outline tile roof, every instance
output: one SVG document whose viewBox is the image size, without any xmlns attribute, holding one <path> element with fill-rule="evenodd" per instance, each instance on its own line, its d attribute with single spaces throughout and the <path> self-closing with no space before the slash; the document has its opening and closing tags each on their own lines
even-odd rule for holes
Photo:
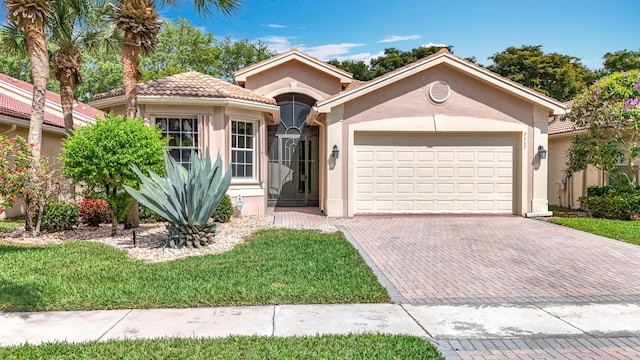
<svg viewBox="0 0 640 360">
<path fill-rule="evenodd" d="M 145 96 L 189 97 L 209 98 L 232 99 L 262 103 L 272 105 L 276 105 L 275 99 L 256 94 L 251 91 L 241 87 L 202 73 L 192 71 L 174 75 L 144 83 L 138 84 L 138 96 Z M 116 89 L 108 92 L 95 95 L 93 101 L 101 100 L 124 95 L 124 89 Z"/>
<path fill-rule="evenodd" d="M 4 93 L 0 93 L 0 115 L 2 115 L 18 119 L 29 121 L 31 114 L 31 98 L 33 91 L 33 85 L 1 73 L 0 73 L 0 81 L 3 88 L 7 89 L 15 95 L 11 95 Z M 98 116 L 102 116 L 103 112 L 79 101 L 74 100 L 73 107 L 74 105 L 73 113 L 85 116 L 94 120 Z M 43 123 L 47 125 L 60 128 L 64 128 L 64 119 L 55 113 L 48 111 L 45 107 L 45 111 Z M 61 102 L 60 95 L 51 91 L 47 91 L 46 96 L 47 104 L 61 106 Z M 76 116 L 75 120 L 84 123 L 84 119 L 80 119 Z"/>
</svg>

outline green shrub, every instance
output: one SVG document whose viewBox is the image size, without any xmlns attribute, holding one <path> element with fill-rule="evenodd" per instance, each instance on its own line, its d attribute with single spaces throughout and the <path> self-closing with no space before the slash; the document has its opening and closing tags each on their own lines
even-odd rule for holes
<svg viewBox="0 0 640 360">
<path fill-rule="evenodd" d="M 139 205 L 139 214 L 140 222 L 144 223 L 148 223 L 165 222 L 166 220 L 145 206 Z"/>
<path fill-rule="evenodd" d="M 57 231 L 68 230 L 78 226 L 79 222 L 79 206 L 72 203 L 61 201 L 57 201 L 46 204 L 43 213 L 41 227 L 42 230 L 53 232 Z"/>
<path fill-rule="evenodd" d="M 613 185 L 599 186 L 590 186 L 587 190 L 587 196 L 579 198 L 583 207 L 590 211 L 593 217 L 612 219 L 629 220 L 640 214 L 640 186 L 626 182 Z"/>
<path fill-rule="evenodd" d="M 233 215 L 234 211 L 234 207 L 231 200 L 230 196 L 226 193 L 218 206 L 215 211 L 212 217 L 215 221 L 220 223 L 224 223 L 228 222 Z"/>
</svg>

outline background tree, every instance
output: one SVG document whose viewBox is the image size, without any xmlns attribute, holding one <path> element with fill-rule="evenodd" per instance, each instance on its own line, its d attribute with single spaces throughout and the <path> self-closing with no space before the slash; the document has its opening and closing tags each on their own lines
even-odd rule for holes
<svg viewBox="0 0 640 360">
<path fill-rule="evenodd" d="M 369 66 L 363 61 L 346 60 L 341 62 L 337 60 L 330 60 L 329 63 L 353 74 L 355 80 L 367 81 L 414 62 L 418 60 L 436 53 L 441 49 L 445 48 L 452 53 L 452 46 L 441 47 L 435 46 L 429 47 L 419 47 L 405 52 L 395 48 L 388 48 L 384 50 L 384 55 L 371 59 Z"/>
<path fill-rule="evenodd" d="M 568 155 L 569 163 L 566 172 L 570 175 L 574 172 L 586 169 L 587 165 L 596 166 L 616 178 L 621 178 L 617 175 L 626 175 L 627 182 L 637 182 L 636 175 L 639 167 L 637 162 L 640 151 L 640 98 L 640 70 L 634 70 L 627 72 L 616 72 L 599 80 L 585 91 L 576 97 L 567 119 L 573 122 L 579 128 L 588 128 L 587 133 L 574 136 Z M 616 164 L 626 162 L 626 172 L 621 173 Z"/>
<path fill-rule="evenodd" d="M 636 51 L 630 51 L 625 49 L 620 51 L 610 52 L 606 53 L 603 57 L 604 61 L 604 66 L 603 70 L 605 74 L 609 74 L 623 70 L 627 71 L 636 69 L 640 69 L 640 50 Z"/>
<path fill-rule="evenodd" d="M 164 162 L 163 157 L 166 141 L 161 135 L 159 129 L 145 125 L 141 118 L 127 120 L 123 115 L 117 116 L 107 115 L 106 119 L 100 119 L 94 124 L 90 124 L 75 131 L 74 136 L 64 142 L 61 160 L 63 164 L 62 174 L 83 186 L 91 197 L 96 194 L 104 194 L 110 209 L 112 224 L 112 236 L 117 235 L 119 217 L 125 215 L 132 199 L 124 192 L 124 184 L 137 189 L 139 179 L 132 169 L 133 164 L 147 174 L 149 170 L 159 173 L 164 171 Z"/>
<path fill-rule="evenodd" d="M 232 41 L 230 37 L 226 37 L 225 39 L 216 41 L 215 46 L 220 49 L 217 68 L 217 77 L 226 81 L 234 82 L 234 72 L 240 69 L 272 57 L 275 53 L 270 50 L 267 45 L 259 41 L 253 42 L 246 39 L 236 41 Z"/>
<path fill-rule="evenodd" d="M 141 81 L 145 82 L 188 71 L 197 71 L 219 77 L 219 61 L 220 49 L 214 45 L 215 39 L 211 33 L 205 33 L 189 24 L 186 19 L 178 19 L 175 24 L 168 21 L 164 21 L 158 37 L 158 42 L 154 52 L 140 58 Z"/>
<path fill-rule="evenodd" d="M 581 59 L 556 53 L 544 54 L 541 44 L 536 46 L 526 45 L 519 48 L 509 47 L 503 51 L 488 58 L 494 62 L 486 68 L 519 83 L 562 101 L 570 100 L 594 80 L 596 75 L 579 61 Z"/>
<path fill-rule="evenodd" d="M 51 0 L 4 0 L 3 4 L 7 10 L 7 19 L 16 23 L 18 27 L 24 30 L 26 46 L 30 60 L 33 88 L 33 98 L 28 137 L 27 141 L 30 145 L 32 154 L 36 158 L 40 156 L 42 137 L 42 129 L 46 96 L 46 87 L 49 74 L 49 61 L 45 31 L 45 27 L 51 14 Z"/>
</svg>

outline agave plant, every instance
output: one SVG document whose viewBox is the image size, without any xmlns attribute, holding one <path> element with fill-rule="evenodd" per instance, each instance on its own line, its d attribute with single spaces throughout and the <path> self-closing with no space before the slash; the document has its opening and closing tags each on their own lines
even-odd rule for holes
<svg viewBox="0 0 640 360">
<path fill-rule="evenodd" d="M 169 221 L 167 227 L 169 234 L 167 245 L 171 247 L 193 246 L 198 247 L 204 246 L 212 242 L 215 234 L 217 224 L 210 220 L 212 215 L 221 201 L 229 186 L 231 179 L 231 170 L 223 174 L 222 159 L 219 154 L 214 164 L 207 150 L 202 157 L 192 151 L 189 171 L 179 164 L 165 150 L 165 178 L 161 177 L 151 171 L 148 178 L 135 165 L 133 169 L 140 179 L 140 190 L 125 186 L 126 191 L 136 200 L 165 219 Z"/>
</svg>

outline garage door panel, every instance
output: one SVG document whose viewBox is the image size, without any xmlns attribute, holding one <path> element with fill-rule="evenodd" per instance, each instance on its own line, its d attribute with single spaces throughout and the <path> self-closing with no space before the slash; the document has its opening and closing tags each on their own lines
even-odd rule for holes
<svg viewBox="0 0 640 360">
<path fill-rule="evenodd" d="M 355 192 L 354 197 L 355 213 L 391 213 L 395 212 L 408 213 L 414 212 L 513 213 L 513 139 L 509 137 L 498 138 L 477 136 L 411 136 L 361 135 L 356 132 L 355 143 Z"/>
</svg>

